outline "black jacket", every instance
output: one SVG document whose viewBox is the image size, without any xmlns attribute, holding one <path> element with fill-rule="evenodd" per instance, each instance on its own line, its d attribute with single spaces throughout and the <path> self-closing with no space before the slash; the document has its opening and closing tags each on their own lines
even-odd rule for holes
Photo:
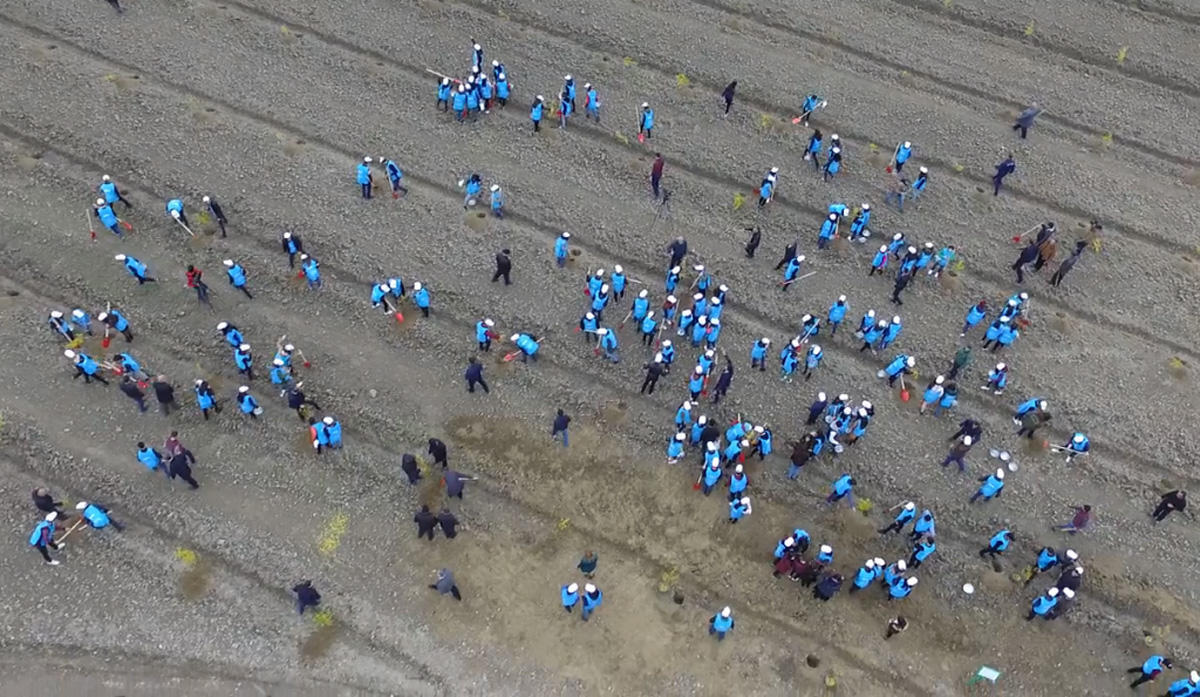
<svg viewBox="0 0 1200 697">
<path fill-rule="evenodd" d="M 174 388 L 167 382 L 156 381 L 152 383 L 157 400 L 161 403 L 169 403 L 174 401 Z"/>
<path fill-rule="evenodd" d="M 140 390 L 135 382 L 128 380 L 121 382 L 120 387 L 121 391 L 132 399 L 140 399 L 144 397 L 144 393 Z"/>
<path fill-rule="evenodd" d="M 414 522 L 417 523 L 419 533 L 432 530 L 438 525 L 438 519 L 429 510 L 422 510 L 417 513 L 414 518 Z"/>
<path fill-rule="evenodd" d="M 47 513 L 56 511 L 59 506 L 63 505 L 61 501 L 56 502 L 50 494 L 39 496 L 34 490 L 32 497 L 35 506 L 40 510 Z"/>
<path fill-rule="evenodd" d="M 188 461 L 189 452 L 185 450 L 180 452 L 173 456 L 169 464 L 169 473 L 173 479 L 176 476 L 191 476 L 191 470 Z"/>
<path fill-rule="evenodd" d="M 435 461 L 439 460 L 444 462 L 447 458 L 447 448 L 443 441 L 435 438 L 430 438 L 428 446 L 428 451 Z"/>
<path fill-rule="evenodd" d="M 483 379 L 483 368 L 482 364 L 476 363 L 470 363 L 467 368 L 464 375 L 465 379 L 469 381 L 478 381 Z"/>
<path fill-rule="evenodd" d="M 509 256 L 499 252 L 495 257 L 497 270 L 501 274 L 510 272 L 512 265 L 511 259 Z"/>
<path fill-rule="evenodd" d="M 456 536 L 456 527 L 458 523 L 457 519 L 453 514 L 448 511 L 444 511 L 437 516 L 437 520 L 447 538 L 452 538 Z"/>
</svg>

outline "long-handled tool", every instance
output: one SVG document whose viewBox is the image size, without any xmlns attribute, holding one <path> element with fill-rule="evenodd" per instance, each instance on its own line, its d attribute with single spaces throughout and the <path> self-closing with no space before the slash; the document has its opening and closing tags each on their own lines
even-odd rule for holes
<svg viewBox="0 0 1200 697">
<path fill-rule="evenodd" d="M 91 213 L 87 210 L 85 210 L 85 216 L 89 231 L 90 236 L 90 240 L 95 241 L 96 239 L 96 234 L 94 230 L 94 227 Z"/>
<path fill-rule="evenodd" d="M 425 72 L 446 79 L 448 79 L 455 83 L 461 84 L 463 82 L 458 79 L 441 73 L 428 68 L 424 68 Z"/>
<path fill-rule="evenodd" d="M 1040 229 L 1042 224 L 1038 224 L 1028 230 L 1017 236 L 1014 236 L 1012 239 L 1014 243 L 1021 243 L 1025 237 Z"/>
<path fill-rule="evenodd" d="M 176 222 L 186 231 L 187 231 L 190 236 L 195 237 L 195 233 L 179 218 L 172 216 L 172 219 Z"/>
<path fill-rule="evenodd" d="M 816 274 L 816 270 L 808 273 L 793 279 L 779 283 L 781 287 L 785 287 L 796 281 L 804 279 Z"/>
<path fill-rule="evenodd" d="M 896 163 L 896 157 L 898 156 L 898 152 L 902 144 L 903 143 L 898 143 L 893 155 L 889 164 L 884 170 L 888 173 L 893 173 L 893 167 Z"/>
<path fill-rule="evenodd" d="M 101 344 L 103 348 L 108 349 L 111 343 L 110 330 L 109 324 L 105 323 L 104 333 Z M 111 312 L 111 301 L 106 304 L 106 315 Z"/>
<path fill-rule="evenodd" d="M 798 124 L 813 113 L 817 109 L 827 107 L 827 100 L 822 100 L 815 106 L 809 110 L 792 119 L 793 125 Z"/>
<path fill-rule="evenodd" d="M 59 538 L 52 543 L 56 546 L 60 546 L 66 538 L 83 524 L 84 520 L 80 518 Z"/>
<path fill-rule="evenodd" d="M 909 402 L 911 396 L 904 380 L 903 372 L 900 376 L 901 389 L 900 396 L 901 401 L 906 403 Z"/>
</svg>

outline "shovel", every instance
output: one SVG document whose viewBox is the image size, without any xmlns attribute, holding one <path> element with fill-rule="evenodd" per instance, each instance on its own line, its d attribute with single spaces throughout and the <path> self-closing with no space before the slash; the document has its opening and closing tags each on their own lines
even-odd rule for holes
<svg viewBox="0 0 1200 697">
<path fill-rule="evenodd" d="M 810 115 L 817 109 L 827 106 L 827 100 L 823 100 L 812 109 L 804 112 L 800 115 L 792 119 L 792 123 L 795 125 L 800 123 L 805 117 Z M 807 160 L 810 158 L 806 155 L 804 159 Z"/>
<path fill-rule="evenodd" d="M 900 377 L 901 386 L 900 397 L 901 401 L 905 403 L 909 402 L 911 396 L 909 391 L 906 385 L 902 373 Z"/>
<path fill-rule="evenodd" d="M 890 164 L 884 169 L 888 173 L 893 173 L 893 166 L 895 162 L 896 157 L 901 146 L 899 143 L 897 146 Z"/>
</svg>

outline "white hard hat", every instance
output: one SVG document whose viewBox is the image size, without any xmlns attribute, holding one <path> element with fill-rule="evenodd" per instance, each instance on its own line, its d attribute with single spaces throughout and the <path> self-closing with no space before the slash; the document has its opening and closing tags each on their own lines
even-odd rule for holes
<svg viewBox="0 0 1200 697">
<path fill-rule="evenodd" d="M 826 544 L 825 545 L 821 545 L 819 549 L 821 553 L 827 554 L 831 554 L 833 551 L 832 547 Z"/>
<path fill-rule="evenodd" d="M 820 401 L 826 401 L 826 393 L 822 392 L 819 392 L 817 397 L 819 402 Z"/>
<path fill-rule="evenodd" d="M 1082 574 L 1084 570 L 1083 566 L 1077 564 L 1074 568 L 1074 569 L 1078 574 Z"/>
<path fill-rule="evenodd" d="M 715 296 L 710 300 L 710 304 L 717 305 L 721 304 L 721 299 L 719 296 Z"/>
<path fill-rule="evenodd" d="M 696 301 L 700 301 L 704 299 L 704 297 L 703 293 L 698 292 L 694 294 L 693 295 L 693 300 Z"/>
<path fill-rule="evenodd" d="M 698 264 L 694 265 L 693 270 L 697 272 L 703 272 L 705 268 L 703 264 Z"/>
<path fill-rule="evenodd" d="M 542 102 L 544 101 L 544 97 L 541 95 L 537 95 L 536 100 L 540 102 Z"/>
<path fill-rule="evenodd" d="M 777 167 L 773 167 L 769 170 L 773 174 L 777 174 L 779 170 L 779 168 Z"/>
<path fill-rule="evenodd" d="M 252 347 L 247 343 L 242 343 L 238 346 L 238 350 L 244 351 L 248 351 Z"/>
<path fill-rule="evenodd" d="M 907 502 L 903 506 L 905 510 L 910 510 L 910 511 L 915 509 L 915 503 L 911 501 Z"/>
<path fill-rule="evenodd" d="M 893 324 L 899 324 L 901 323 L 901 319 L 899 315 L 894 315 L 891 321 L 892 321 Z"/>
<path fill-rule="evenodd" d="M 249 391 L 249 387 L 244 385 L 243 385 L 238 388 L 238 393 L 241 394 L 248 393 Z"/>
<path fill-rule="evenodd" d="M 903 238 L 904 237 L 903 233 L 898 232 L 893 235 L 893 240 L 897 240 L 897 241 Z"/>
<path fill-rule="evenodd" d="M 1076 443 L 1082 443 L 1086 437 L 1081 433 L 1077 433 L 1073 436 L 1072 441 Z"/>
<path fill-rule="evenodd" d="M 218 323 L 217 327 L 216 327 L 218 331 L 224 331 L 229 326 L 228 323 L 223 321 L 223 322 Z"/>
<path fill-rule="evenodd" d="M 564 80 L 567 81 L 571 81 L 572 79 L 572 75 L 568 74 L 564 76 Z"/>
<path fill-rule="evenodd" d="M 1189 680 L 1193 683 L 1200 683 L 1200 673 L 1194 670 L 1190 672 Z"/>
<path fill-rule="evenodd" d="M 510 337 L 510 341 L 517 341 L 520 335 L 518 334 L 514 334 Z"/>
<path fill-rule="evenodd" d="M 837 154 L 841 152 L 840 148 L 836 146 L 835 146 L 830 149 L 833 154 Z"/>
<path fill-rule="evenodd" d="M 657 352 L 654 357 L 654 359 L 653 359 L 655 363 L 661 363 L 663 360 L 663 356 L 661 352 Z"/>
<path fill-rule="evenodd" d="M 831 135 L 831 139 L 833 140 L 837 140 L 839 139 L 839 135 L 836 133 L 835 133 Z"/>
<path fill-rule="evenodd" d="M 211 199 L 208 195 L 204 195 L 202 198 L 202 202 L 207 203 L 209 203 Z"/>
<path fill-rule="evenodd" d="M 771 340 L 769 338 L 765 337 L 762 340 L 762 341 L 765 345 L 769 345 L 771 342 Z"/>
<path fill-rule="evenodd" d="M 180 218 L 180 212 L 177 210 L 171 210 L 170 213 L 171 217 L 178 219 Z"/>
<path fill-rule="evenodd" d="M 662 346 L 665 347 L 670 346 L 672 345 L 672 341 L 668 339 L 662 341 Z"/>
<path fill-rule="evenodd" d="M 195 385 L 198 386 L 202 385 L 205 382 L 201 379 L 196 379 L 194 382 Z"/>
<path fill-rule="evenodd" d="M 814 344 L 810 349 L 813 354 L 816 355 L 820 354 L 822 350 L 820 346 Z"/>
<path fill-rule="evenodd" d="M 109 175 L 105 174 L 103 175 L 102 176 L 102 181 L 106 182 L 111 181 L 111 177 Z"/>
<path fill-rule="evenodd" d="M 939 385 L 944 384 L 945 380 L 944 376 L 940 375 L 938 376 L 937 376 L 935 380 L 935 384 Z"/>
<path fill-rule="evenodd" d="M 1056 587 L 1052 587 L 1047 591 L 1047 595 L 1052 598 L 1058 595 L 1059 589 Z"/>
<path fill-rule="evenodd" d="M 707 417 L 706 415 L 702 415 L 698 417 L 698 423 L 702 425 L 706 424 L 707 422 Z"/>
<path fill-rule="evenodd" d="M 749 506 L 750 502 L 750 501 L 749 497 L 745 497 L 745 496 L 740 499 L 740 502 L 742 505 Z"/>
<path fill-rule="evenodd" d="M 609 290 L 609 285 L 607 284 L 602 284 L 600 291 L 602 293 L 607 293 Z"/>
<path fill-rule="evenodd" d="M 573 582 L 567 586 L 567 591 L 570 593 L 576 593 L 578 590 L 578 584 Z"/>
<path fill-rule="evenodd" d="M 595 316 L 593 312 L 590 311 L 585 314 L 585 318 L 590 319 L 594 319 Z"/>
<path fill-rule="evenodd" d="M 1062 592 L 1064 596 L 1068 599 L 1072 599 L 1074 597 L 1075 593 L 1073 590 L 1069 588 L 1064 588 Z M 1195 672 L 1192 673 L 1195 675 Z"/>
<path fill-rule="evenodd" d="M 639 292 L 638 297 L 640 298 L 644 298 L 648 296 L 648 290 L 644 289 Z"/>
<path fill-rule="evenodd" d="M 704 368 L 701 366 L 697 365 L 695 368 L 694 372 L 698 374 L 702 374 L 704 372 Z"/>
<path fill-rule="evenodd" d="M 1002 362 L 1001 362 L 996 365 L 996 369 L 1002 371 L 1006 369 L 1006 364 Z"/>
<path fill-rule="evenodd" d="M 876 314 L 874 309 L 870 309 L 867 313 L 867 317 L 875 317 L 875 313 Z"/>
<path fill-rule="evenodd" d="M 1068 549 L 1065 551 L 1065 555 L 1069 560 L 1074 561 L 1078 559 L 1078 554 L 1072 549 Z"/>
<path fill-rule="evenodd" d="M 308 254 L 306 253 L 301 253 L 300 257 L 302 261 L 306 260 L 310 258 Z"/>
<path fill-rule="evenodd" d="M 689 400 L 685 400 L 681 405 L 682 408 L 686 410 L 690 410 L 692 406 L 692 402 Z"/>
<path fill-rule="evenodd" d="M 969 446 L 973 443 L 973 441 L 972 437 L 968 435 L 963 437 L 963 444 Z"/>
<path fill-rule="evenodd" d="M 729 289 L 727 285 L 723 283 L 719 285 L 718 290 L 723 293 L 728 292 Z"/>
<path fill-rule="evenodd" d="M 292 233 L 289 231 L 285 231 L 282 236 L 285 239 L 289 239 L 292 237 Z"/>
<path fill-rule="evenodd" d="M 846 296 L 844 295 L 840 295 L 838 298 L 838 302 L 845 302 L 846 300 Z"/>
<path fill-rule="evenodd" d="M 623 268 L 620 264 L 616 264 L 615 266 L 614 264 L 614 273 L 620 274 L 623 273 Z"/>
<path fill-rule="evenodd" d="M 233 260 L 229 259 L 226 259 L 222 262 L 224 266 L 228 267 L 232 267 L 234 264 Z"/>
<path fill-rule="evenodd" d="M 862 405 L 864 408 L 869 409 L 873 408 L 871 402 L 867 400 L 863 400 Z"/>
<path fill-rule="evenodd" d="M 492 184 L 489 190 L 494 192 L 499 190 L 500 188 L 498 184 Z"/>
<path fill-rule="evenodd" d="M 52 522 L 56 520 L 58 515 L 56 511 L 52 511 L 45 516 L 45 521 Z"/>
<path fill-rule="evenodd" d="M 849 399 L 849 395 L 845 393 L 841 393 L 843 394 L 839 394 L 838 399 L 839 401 L 844 402 L 848 400 Z"/>
<path fill-rule="evenodd" d="M 569 232 L 563 232 L 561 236 L 565 239 L 569 239 L 571 236 Z"/>
<path fill-rule="evenodd" d="M 73 359 L 76 355 L 75 351 L 68 349 L 64 351 L 64 356 Z"/>
<path fill-rule="evenodd" d="M 802 254 L 801 254 L 796 257 L 796 258 L 799 262 L 803 262 L 806 258 L 806 256 Z"/>
<path fill-rule="evenodd" d="M 741 447 L 745 447 L 749 446 L 749 440 L 747 439 L 742 439 L 740 442 Z"/>
<path fill-rule="evenodd" d="M 280 358 L 275 358 L 272 363 L 276 366 L 282 366 L 284 365 L 284 361 Z"/>
<path fill-rule="evenodd" d="M 415 282 L 413 285 L 413 291 L 417 291 L 421 290 L 422 286 L 423 285 L 419 282 Z"/>
<path fill-rule="evenodd" d="M 372 158 L 369 156 L 364 156 L 363 161 L 364 163 L 368 163 L 372 162 Z"/>
<path fill-rule="evenodd" d="M 996 478 L 1002 480 L 1004 479 L 1005 473 L 1003 469 L 998 469 L 996 472 Z"/>
<path fill-rule="evenodd" d="M 593 593 L 597 591 L 597 587 L 592 584 L 587 582 L 584 587 L 585 593 Z"/>
<path fill-rule="evenodd" d="M 683 441 L 686 437 L 684 433 L 683 432 L 679 432 L 674 435 L 674 440 L 679 441 Z"/>
<path fill-rule="evenodd" d="M 864 566 L 869 569 L 871 569 L 875 567 L 875 562 L 873 559 L 869 559 L 865 562 Z"/>
<path fill-rule="evenodd" d="M 791 536 L 787 536 L 781 543 L 786 547 L 790 547 L 794 545 L 796 540 Z"/>
<path fill-rule="evenodd" d="M 450 83 L 450 78 L 446 77 L 443 77 L 441 84 L 444 85 L 449 85 Z"/>
<path fill-rule="evenodd" d="M 831 221 L 832 220 L 836 221 L 838 217 L 836 213 L 830 213 L 828 217 Z"/>
<path fill-rule="evenodd" d="M 1020 292 L 1019 297 L 1023 300 L 1028 300 L 1029 297 L 1027 292 Z"/>
<path fill-rule="evenodd" d="M 763 426 L 759 425 L 757 425 L 753 427 L 753 431 L 759 434 L 762 434 L 765 430 Z"/>
<path fill-rule="evenodd" d="M 735 466 L 735 473 L 743 473 L 744 469 L 742 465 L 738 464 L 740 465 Z"/>
<path fill-rule="evenodd" d="M 910 587 L 917 585 L 919 581 L 919 579 L 915 577 L 911 577 L 906 580 L 907 585 Z"/>
<path fill-rule="evenodd" d="M 861 207 L 863 211 L 867 211 L 870 210 L 870 204 L 864 202 Z"/>
<path fill-rule="evenodd" d="M 907 366 L 912 368 L 915 364 L 915 358 L 911 357 L 908 357 L 906 361 Z"/>
<path fill-rule="evenodd" d="M 1042 400 L 1040 401 L 1039 402 L 1038 407 L 1043 410 L 1047 409 L 1048 403 L 1046 400 Z"/>
<path fill-rule="evenodd" d="M 295 349 L 294 345 L 290 344 L 286 344 L 283 348 L 284 352 L 291 352 Z"/>
<path fill-rule="evenodd" d="M 55 310 L 50 313 L 50 316 L 55 318 L 59 318 L 63 317 L 63 313 L 61 311 Z"/>
<path fill-rule="evenodd" d="M 903 560 L 899 560 L 896 562 L 896 566 L 899 571 L 905 571 L 907 568 L 907 563 Z"/>
<path fill-rule="evenodd" d="M 83 510 L 88 506 L 88 502 L 84 501 L 80 501 L 75 505 L 76 510 Z"/>
<path fill-rule="evenodd" d="M 701 315 L 697 320 L 697 324 L 703 325 L 708 323 L 708 319 L 706 315 Z"/>
<path fill-rule="evenodd" d="M 585 83 L 584 88 L 586 90 L 590 89 L 591 87 L 591 83 Z"/>
<path fill-rule="evenodd" d="M 118 261 L 125 261 L 127 257 L 123 254 L 118 254 L 114 256 L 114 259 Z"/>
<path fill-rule="evenodd" d="M 104 199 L 102 198 L 98 198 L 96 202 L 97 207 L 98 206 L 102 206 L 106 203 Z"/>
<path fill-rule="evenodd" d="M 1007 323 L 1010 321 L 1010 317 L 1006 316 L 1004 316 L 998 319 L 1002 323 Z"/>
<path fill-rule="evenodd" d="M 928 249 L 932 249 L 933 247 L 933 243 L 931 242 L 926 242 L 925 244 L 924 242 L 924 247 Z"/>
<path fill-rule="evenodd" d="M 720 613 L 722 617 L 728 618 L 730 616 L 731 612 L 731 608 L 727 606 L 722 609 Z"/>
<path fill-rule="evenodd" d="M 649 104 L 647 102 L 643 102 L 640 107 L 644 109 L 649 108 Z"/>
<path fill-rule="evenodd" d="M 485 318 L 483 321 L 485 326 L 490 327 L 494 326 L 494 322 L 493 320 L 489 318 Z"/>
<path fill-rule="evenodd" d="M 477 43 L 473 45 L 473 49 L 476 50 L 476 51 L 481 50 L 481 46 Z"/>
<path fill-rule="evenodd" d="M 925 174 L 929 173 L 928 172 L 928 168 L 923 166 L 919 168 L 919 172 Z"/>
<path fill-rule="evenodd" d="M 326 425 L 331 425 L 335 422 L 333 418 L 329 416 L 325 416 L 322 420 Z"/>
<path fill-rule="evenodd" d="M 596 333 L 601 336 L 605 335 L 610 331 L 606 328 L 602 327 L 596 330 Z"/>
<path fill-rule="evenodd" d="M 715 442 L 710 441 L 707 445 L 707 450 L 711 452 L 715 452 L 716 451 L 718 446 Z"/>
<path fill-rule="evenodd" d="M 681 270 L 680 266 L 676 265 L 677 266 L 673 266 L 670 270 L 670 273 L 674 274 L 678 274 Z"/>
<path fill-rule="evenodd" d="M 881 567 L 885 565 L 885 561 L 881 558 L 874 558 L 873 561 L 876 567 Z"/>
<path fill-rule="evenodd" d="M 907 141 L 905 141 L 903 145 L 904 145 L 905 148 L 907 148 L 911 147 L 911 142 Z"/>
</svg>

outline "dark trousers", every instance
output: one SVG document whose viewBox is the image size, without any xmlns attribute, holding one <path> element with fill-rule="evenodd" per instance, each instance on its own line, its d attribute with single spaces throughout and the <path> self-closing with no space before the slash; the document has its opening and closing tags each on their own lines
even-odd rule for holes
<svg viewBox="0 0 1200 697">
<path fill-rule="evenodd" d="M 886 534 L 892 532 L 900 532 L 903 528 L 907 521 L 903 522 L 895 521 L 883 529 L 877 530 L 881 534 Z"/>
<path fill-rule="evenodd" d="M 451 587 L 450 592 L 453 597 L 457 600 L 461 601 L 462 597 L 459 590 L 456 585 Z M 437 590 L 437 586 L 430 584 L 429 588 Z"/>
<path fill-rule="evenodd" d="M 1142 672 L 1142 674 L 1130 684 L 1130 688 L 1133 689 L 1142 684 L 1154 680 L 1157 674 L 1145 674 L 1140 666 L 1134 669 L 1131 669 L 1127 672 L 1131 673 L 1136 671 L 1138 672 Z"/>
<path fill-rule="evenodd" d="M 944 467 L 953 462 L 957 464 L 960 472 L 965 472 L 965 462 L 962 456 L 951 453 L 947 455 L 941 464 Z"/>
<path fill-rule="evenodd" d="M 490 393 L 489 387 L 486 382 L 481 378 L 477 380 L 472 380 L 468 379 L 468 392 L 475 392 L 475 383 L 482 387 L 485 393 Z"/>
<path fill-rule="evenodd" d="M 248 299 L 253 299 L 252 293 L 250 293 L 245 285 L 240 286 L 234 286 L 239 290 L 245 294 Z"/>
<path fill-rule="evenodd" d="M 177 408 L 176 404 L 173 400 L 169 401 L 161 401 L 161 399 L 158 403 L 159 407 L 159 411 L 165 416 L 169 415 L 171 408 Z"/>
<path fill-rule="evenodd" d="M 221 235 L 223 238 L 227 236 L 226 226 L 227 222 L 226 218 L 220 217 L 215 217 L 221 231 Z"/>
<path fill-rule="evenodd" d="M 90 383 L 93 378 L 104 384 L 109 384 L 107 380 L 98 374 L 90 375 L 84 372 L 82 368 L 76 366 L 77 372 L 73 379 L 83 376 L 86 383 Z"/>
<path fill-rule="evenodd" d="M 997 176 L 993 177 L 994 191 L 994 196 L 998 196 L 999 190 L 1001 189 L 1003 181 L 1003 176 Z"/>
<path fill-rule="evenodd" d="M 1053 286 L 1057 287 L 1060 285 L 1066 274 L 1062 272 L 1061 268 L 1055 271 L 1052 275 L 1049 282 Z"/>
<path fill-rule="evenodd" d="M 371 183 L 361 184 L 362 198 L 367 199 L 371 199 Z"/>
<path fill-rule="evenodd" d="M 185 482 L 189 484 L 192 489 L 199 489 L 199 484 L 195 480 L 193 476 L 189 473 L 181 473 L 172 476 L 177 476 Z"/>
<path fill-rule="evenodd" d="M 1027 128 L 1019 123 L 1017 123 L 1012 126 L 1012 130 L 1016 131 L 1019 130 L 1020 132 L 1020 138 L 1025 139 L 1027 135 Z"/>
<path fill-rule="evenodd" d="M 138 275 L 135 277 L 140 285 L 141 285 L 147 282 L 156 282 L 156 279 L 148 276 Z"/>
<path fill-rule="evenodd" d="M 1000 550 L 990 546 L 980 550 L 978 555 L 981 557 L 988 555 L 993 559 L 1001 553 Z"/>
<path fill-rule="evenodd" d="M 1166 518 L 1174 509 L 1170 508 L 1165 502 L 1160 502 L 1154 510 L 1152 515 L 1156 522 L 1160 522 Z"/>
<path fill-rule="evenodd" d="M 533 132 L 536 132 L 535 133 L 540 131 L 540 120 L 533 120 Z"/>
<path fill-rule="evenodd" d="M 129 395 L 130 399 L 136 403 L 138 407 L 140 412 L 144 412 L 148 410 L 145 403 L 144 397 L 140 396 L 135 396 Z"/>
<path fill-rule="evenodd" d="M 648 376 L 643 381 L 640 392 L 644 394 L 653 394 L 657 382 L 657 378 L 652 378 Z"/>
<path fill-rule="evenodd" d="M 651 178 L 651 184 L 653 195 L 655 199 L 659 198 L 660 194 L 660 177 L 652 175 Z"/>
<path fill-rule="evenodd" d="M 427 528 L 420 528 L 418 531 L 418 540 L 426 535 L 431 542 L 434 538 L 435 527 L 429 527 Z"/>
<path fill-rule="evenodd" d="M 505 286 L 511 285 L 510 275 L 510 271 L 502 271 L 497 269 L 494 274 L 491 280 L 493 282 L 495 282 L 503 277 Z"/>
<path fill-rule="evenodd" d="M 208 294 L 208 288 L 206 284 L 199 282 L 194 287 L 197 295 L 198 301 L 211 306 L 211 303 Z M 128 336 L 127 336 L 127 341 L 132 339 Z"/>
<path fill-rule="evenodd" d="M 733 100 L 732 98 L 725 98 L 725 109 L 724 113 L 727 114 L 729 113 Z"/>
<path fill-rule="evenodd" d="M 47 545 L 36 545 L 35 547 L 42 556 L 47 563 L 51 562 L 52 560 L 49 554 L 48 555 Z M 48 544 L 57 550 L 61 547 L 55 546 L 53 542 Z"/>
<path fill-rule="evenodd" d="M 1017 279 L 1017 283 L 1023 283 L 1023 268 L 1027 263 L 1019 261 L 1014 263 L 1011 268 L 1015 271 Z"/>
</svg>

